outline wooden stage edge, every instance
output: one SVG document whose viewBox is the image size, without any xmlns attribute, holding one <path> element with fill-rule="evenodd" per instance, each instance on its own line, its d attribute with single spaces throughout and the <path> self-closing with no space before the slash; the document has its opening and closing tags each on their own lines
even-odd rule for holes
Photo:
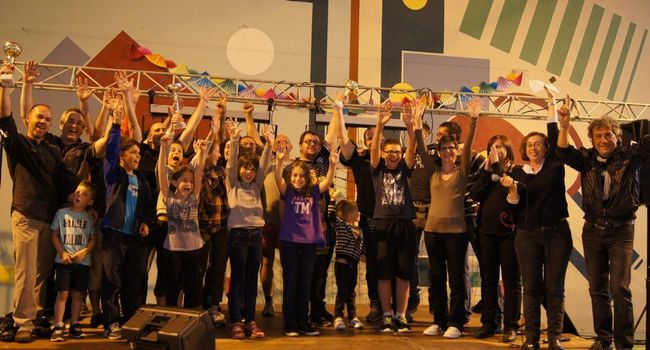
<svg viewBox="0 0 650 350">
<path fill-rule="evenodd" d="M 514 343 L 501 343 L 501 335 L 481 340 L 476 339 L 472 336 L 480 326 L 480 315 L 473 314 L 470 322 L 466 327 L 462 337 L 457 339 L 446 339 L 441 336 L 426 336 L 421 333 L 430 325 L 431 319 L 426 306 L 422 306 L 414 316 L 413 333 L 407 334 L 382 334 L 377 331 L 378 324 L 366 324 L 365 328 L 360 330 L 347 329 L 343 331 L 337 331 L 332 326 L 320 328 L 320 336 L 303 336 L 290 338 L 283 335 L 283 325 L 281 313 L 277 312 L 275 316 L 270 318 L 262 317 L 258 311 L 257 323 L 266 331 L 267 338 L 252 340 L 253 339 L 237 340 L 230 339 L 227 329 L 223 327 L 216 327 L 215 347 L 211 347 L 207 344 L 203 349 L 236 350 L 260 349 L 269 350 L 316 349 L 321 350 L 340 349 L 363 350 L 388 349 L 392 350 L 405 349 L 423 350 L 430 349 L 442 350 L 451 349 L 487 350 L 494 349 L 518 349 L 524 340 L 523 335 L 519 335 Z M 79 340 L 68 339 L 60 343 L 54 343 L 47 339 L 38 339 L 28 344 L 8 343 L 0 342 L 0 349 L 17 349 L 114 350 L 129 350 L 129 345 L 125 340 L 112 341 L 102 337 L 102 329 L 83 328 L 89 337 Z M 565 334 L 570 340 L 564 343 L 566 349 L 588 349 L 593 341 L 570 334 Z M 359 305 L 359 315 L 363 322 L 368 310 L 367 306 Z M 82 325 L 88 327 L 89 318 L 82 320 Z M 635 349 L 645 349 L 645 345 L 635 346 Z M 548 345 L 541 343 L 541 349 L 546 349 Z M 275 310 L 281 310 L 281 306 L 277 305 Z"/>
</svg>

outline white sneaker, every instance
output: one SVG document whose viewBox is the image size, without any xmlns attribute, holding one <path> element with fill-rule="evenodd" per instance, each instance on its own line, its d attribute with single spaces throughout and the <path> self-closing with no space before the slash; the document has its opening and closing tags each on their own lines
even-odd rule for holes
<svg viewBox="0 0 650 350">
<path fill-rule="evenodd" d="M 434 336 L 439 335 L 443 333 L 443 330 L 436 324 L 432 324 L 432 325 L 425 329 L 423 332 L 424 335 Z"/>
<path fill-rule="evenodd" d="M 334 322 L 334 328 L 337 330 L 343 330 L 347 327 L 342 317 L 337 317 Z"/>
<path fill-rule="evenodd" d="M 362 329 L 364 326 L 364 324 L 360 321 L 358 317 L 354 317 L 350 322 L 350 328 L 358 329 Z"/>
<path fill-rule="evenodd" d="M 454 339 L 459 338 L 462 334 L 462 333 L 458 328 L 451 326 L 453 327 L 448 327 L 444 334 L 443 333 L 443 337 L 450 339 Z"/>
</svg>

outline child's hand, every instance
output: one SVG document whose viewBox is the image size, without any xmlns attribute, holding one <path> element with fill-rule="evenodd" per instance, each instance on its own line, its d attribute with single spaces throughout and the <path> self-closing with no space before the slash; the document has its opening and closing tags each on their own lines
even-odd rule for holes
<svg viewBox="0 0 650 350">
<path fill-rule="evenodd" d="M 64 264 L 71 264 L 72 262 L 72 255 L 71 255 L 65 251 L 60 254 L 61 262 Z"/>
<path fill-rule="evenodd" d="M 139 234 L 143 237 L 147 237 L 149 233 L 149 228 L 146 223 L 141 223 L 139 227 Z"/>
<path fill-rule="evenodd" d="M 160 138 L 160 145 L 166 148 L 170 146 L 172 139 L 172 135 L 171 137 L 170 133 L 164 133 Z"/>
<path fill-rule="evenodd" d="M 208 143 L 207 140 L 203 139 L 199 139 L 194 141 L 194 148 L 197 153 L 200 151 L 201 152 L 204 154 L 208 153 L 207 152 Z"/>
<path fill-rule="evenodd" d="M 85 248 L 84 248 L 72 255 L 71 256 L 71 261 L 74 263 L 80 263 L 84 260 L 88 253 L 87 249 Z"/>
</svg>

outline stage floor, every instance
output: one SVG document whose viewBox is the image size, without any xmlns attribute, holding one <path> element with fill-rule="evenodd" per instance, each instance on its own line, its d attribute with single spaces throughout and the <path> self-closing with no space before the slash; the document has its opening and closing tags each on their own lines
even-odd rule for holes
<svg viewBox="0 0 650 350">
<path fill-rule="evenodd" d="M 423 330 L 430 325 L 431 319 L 425 305 L 415 315 L 413 326 L 414 332 L 409 334 L 384 334 L 378 333 L 376 324 L 366 324 L 365 328 L 361 330 L 347 329 L 343 331 L 336 331 L 332 326 L 320 328 L 321 335 L 313 337 L 303 336 L 290 338 L 283 335 L 281 314 L 277 312 L 275 317 L 270 318 L 258 317 L 258 324 L 265 330 L 267 337 L 263 339 L 231 340 L 226 328 L 217 327 L 216 349 L 227 350 L 268 349 L 266 350 L 317 349 L 321 350 L 336 349 L 372 350 L 379 349 L 416 349 L 420 350 L 431 349 L 441 350 L 448 349 L 466 349 L 479 350 L 517 348 L 523 343 L 524 337 L 520 335 L 514 343 L 507 344 L 500 341 L 500 335 L 482 340 L 475 339 L 472 335 L 480 326 L 480 315 L 474 314 L 462 337 L 458 339 L 446 339 L 441 336 L 426 336 L 422 334 Z M 124 350 L 129 349 L 128 343 L 124 341 L 110 341 L 103 337 L 101 329 L 86 329 L 87 338 L 80 340 L 67 340 L 61 343 L 54 343 L 46 339 L 39 339 L 29 344 L 5 343 L 0 343 L 0 349 L 55 349 L 78 350 L 86 349 L 99 350 Z M 571 339 L 563 344 L 568 349 L 588 349 L 592 342 L 574 335 L 566 334 Z M 368 307 L 359 306 L 359 315 L 366 315 Z M 81 322 L 88 325 L 88 318 Z M 644 349 L 644 346 L 638 346 L 634 349 Z M 541 349 L 547 348 L 543 343 Z M 275 310 L 280 310 L 279 304 Z"/>
</svg>

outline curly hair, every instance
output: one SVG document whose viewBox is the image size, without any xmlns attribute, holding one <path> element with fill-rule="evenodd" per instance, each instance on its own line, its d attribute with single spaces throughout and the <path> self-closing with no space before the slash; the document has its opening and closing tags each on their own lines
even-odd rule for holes
<svg viewBox="0 0 650 350">
<path fill-rule="evenodd" d="M 527 143 L 530 137 L 537 136 L 541 137 L 543 140 L 544 144 L 546 148 L 545 158 L 547 158 L 550 152 L 550 149 L 547 135 L 544 134 L 540 132 L 534 131 L 535 132 L 531 132 L 524 137 L 520 145 L 520 149 L 519 149 L 522 160 L 526 161 L 530 161 L 530 160 L 526 154 Z"/>
<path fill-rule="evenodd" d="M 588 129 L 588 135 L 589 139 L 593 139 L 593 129 L 608 129 L 612 131 L 616 136 L 617 140 L 621 140 L 622 131 L 619 124 L 616 120 L 609 116 L 604 116 L 590 122 Z"/>
<path fill-rule="evenodd" d="M 307 163 L 301 160 L 297 160 L 292 163 L 288 165 L 283 174 L 286 184 L 301 194 L 306 197 L 310 197 L 312 192 L 312 188 L 316 185 L 315 179 L 311 175 L 311 170 Z M 305 184 L 302 189 L 298 190 L 299 189 L 294 188 L 291 182 L 291 176 L 293 172 L 297 168 L 302 169 L 305 176 Z"/>
</svg>

